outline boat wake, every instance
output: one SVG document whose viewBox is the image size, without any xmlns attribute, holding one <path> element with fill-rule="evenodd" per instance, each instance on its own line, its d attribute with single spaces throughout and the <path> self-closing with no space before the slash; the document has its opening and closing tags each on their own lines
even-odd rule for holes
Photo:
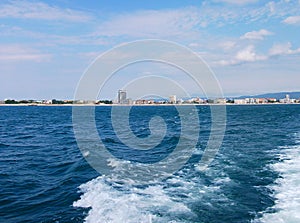
<svg viewBox="0 0 300 223">
<path fill-rule="evenodd" d="M 175 175 L 161 182 L 151 183 L 147 185 L 138 185 L 133 182 L 114 179 L 111 177 L 101 176 L 86 183 L 80 186 L 81 198 L 73 204 L 74 207 L 89 208 L 89 211 L 85 219 L 86 222 L 98 223 L 108 222 L 119 223 L 132 223 L 173 222 L 199 222 L 199 217 L 197 213 L 198 208 L 194 204 L 205 203 L 209 209 L 212 205 L 210 200 L 226 200 L 220 191 L 220 185 L 229 183 L 230 179 L 226 176 L 217 177 L 211 176 L 215 179 L 209 186 L 205 185 L 203 177 L 200 177 L 201 172 L 197 171 L 197 166 L 192 165 L 180 171 Z M 206 174 L 211 174 L 208 170 Z"/>
<path fill-rule="evenodd" d="M 104 177 L 99 177 L 79 187 L 84 194 L 80 200 L 74 203 L 74 207 L 80 207 L 91 208 L 86 218 L 86 222 L 153 222 L 151 221 L 160 222 L 164 222 L 169 221 L 168 216 L 191 214 L 191 210 L 182 203 L 173 200 L 166 194 L 162 185 L 156 185 L 144 187 L 136 187 L 110 182 Z"/>
<path fill-rule="evenodd" d="M 280 178 L 276 179 L 276 184 L 272 186 L 274 192 L 275 204 L 270 213 L 269 211 L 265 212 L 260 220 L 259 218 L 259 222 L 265 222 L 292 223 L 296 223 L 300 222 L 300 162 L 300 133 L 296 137 L 296 145 L 290 146 L 280 147 L 281 153 L 279 154 L 280 162 L 272 164 L 272 168 L 280 174 Z"/>
</svg>

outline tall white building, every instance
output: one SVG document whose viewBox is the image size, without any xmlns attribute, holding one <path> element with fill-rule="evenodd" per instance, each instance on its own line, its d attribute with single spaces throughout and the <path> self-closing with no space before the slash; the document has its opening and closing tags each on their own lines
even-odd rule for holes
<svg viewBox="0 0 300 223">
<path fill-rule="evenodd" d="M 127 92 L 124 90 L 119 90 L 118 93 L 118 104 L 127 104 L 128 103 L 127 96 Z"/>
<path fill-rule="evenodd" d="M 288 94 L 286 94 L 286 99 L 285 97 L 286 103 L 290 103 L 290 95 Z"/>
<path fill-rule="evenodd" d="M 286 97 L 282 99 L 280 99 L 280 103 L 292 103 L 292 100 L 294 99 L 290 99 L 290 95 L 288 94 L 286 94 Z"/>
</svg>

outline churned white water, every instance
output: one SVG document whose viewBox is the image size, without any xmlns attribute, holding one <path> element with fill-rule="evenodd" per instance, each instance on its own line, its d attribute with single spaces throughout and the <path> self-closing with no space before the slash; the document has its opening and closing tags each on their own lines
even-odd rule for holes
<svg viewBox="0 0 300 223">
<path fill-rule="evenodd" d="M 174 201 L 166 194 L 162 185 L 149 186 L 145 188 L 140 188 L 132 186 L 121 186 L 117 189 L 117 185 L 113 186 L 103 177 L 100 177 L 80 186 L 80 190 L 84 193 L 79 201 L 74 202 L 74 207 L 80 207 L 91 208 L 86 218 L 86 222 L 97 222 L 101 223 L 108 222 L 118 222 L 122 223 L 141 222 L 151 222 L 155 220 L 155 222 L 165 222 L 170 220 L 168 216 L 180 214 L 191 214 L 190 209 L 182 203 Z"/>
<path fill-rule="evenodd" d="M 265 213 L 261 219 L 259 219 L 263 222 L 272 223 L 300 223 L 300 142 L 298 139 L 297 144 L 299 145 L 282 147 L 280 156 L 281 162 L 272 165 L 273 168 L 280 173 L 280 178 L 276 180 L 276 185 L 271 188 L 274 190 L 274 196 L 276 199 L 274 208 L 276 212 L 272 213 Z"/>
<path fill-rule="evenodd" d="M 165 181 L 142 186 L 135 185 L 134 182 L 119 180 L 101 176 L 86 183 L 80 186 L 80 192 L 83 193 L 78 201 L 74 202 L 73 207 L 90 208 L 84 221 L 90 223 L 150 223 L 155 222 L 159 223 L 194 222 L 198 218 L 196 213 L 191 210 L 189 204 L 201 202 L 210 202 L 211 198 L 217 199 L 214 194 L 220 190 L 220 185 L 231 181 L 226 175 L 214 178 L 214 183 L 210 186 L 205 186 L 202 182 L 198 175 L 188 179 L 185 173 L 180 171 L 178 176 L 174 176 L 165 180 Z M 204 198 L 206 196 L 210 197 L 210 199 Z M 208 170 L 207 174 L 211 174 Z"/>
</svg>

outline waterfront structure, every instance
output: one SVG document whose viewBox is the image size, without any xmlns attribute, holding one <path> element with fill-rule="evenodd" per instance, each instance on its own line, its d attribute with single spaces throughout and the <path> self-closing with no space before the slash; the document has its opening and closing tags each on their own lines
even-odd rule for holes
<svg viewBox="0 0 300 223">
<path fill-rule="evenodd" d="M 234 99 L 234 104 L 246 104 L 247 103 L 245 99 Z"/>
<path fill-rule="evenodd" d="M 281 99 L 281 102 L 284 103 L 293 103 L 293 99 L 290 99 L 290 95 L 288 94 L 285 95 L 287 96 L 283 99 Z"/>
<path fill-rule="evenodd" d="M 176 96 L 177 95 L 171 95 L 169 98 L 169 102 L 172 104 L 176 104 L 177 99 Z"/>
<path fill-rule="evenodd" d="M 290 96 L 287 94 L 285 98 L 281 99 L 280 98 L 280 103 L 290 103 Z"/>
<path fill-rule="evenodd" d="M 218 99 L 214 99 L 214 104 L 226 104 L 226 98 L 216 98 Z"/>
<path fill-rule="evenodd" d="M 290 102 L 290 95 L 288 94 L 286 94 L 286 99 L 287 103 Z"/>
<path fill-rule="evenodd" d="M 192 98 L 188 100 L 184 101 L 185 103 L 196 104 L 202 104 L 206 103 L 206 100 L 202 99 L 198 97 L 194 97 L 196 98 Z"/>
<path fill-rule="evenodd" d="M 289 94 L 287 94 L 285 98 L 281 99 L 280 98 L 280 103 L 288 104 L 292 103 L 296 103 L 298 101 L 295 99 L 291 99 Z"/>
<path fill-rule="evenodd" d="M 268 103 L 267 99 L 263 98 L 257 98 L 256 101 L 256 103 L 261 104 L 263 104 Z"/>
<path fill-rule="evenodd" d="M 255 104 L 255 98 L 246 98 L 245 100 L 247 104 Z"/>
<path fill-rule="evenodd" d="M 132 103 L 137 105 L 146 104 L 155 104 L 155 101 L 150 99 L 149 100 L 145 99 L 138 99 L 140 100 L 136 100 L 133 102 Z"/>
<path fill-rule="evenodd" d="M 119 90 L 118 93 L 118 104 L 127 104 L 128 103 L 127 96 L 127 92 L 124 90 Z"/>
<path fill-rule="evenodd" d="M 119 90 L 117 99 L 114 102 L 109 100 L 94 100 L 96 101 L 88 100 L 58 100 L 54 99 L 50 100 L 18 100 L 10 99 L 0 100 L 0 105 L 5 104 L 11 104 L 30 105 L 34 104 L 39 105 L 68 105 L 75 104 L 90 105 L 97 104 L 95 105 L 104 104 L 139 105 L 154 105 L 177 104 L 229 104 L 272 104 L 276 103 L 283 104 L 291 104 L 300 103 L 300 98 L 298 99 L 290 98 L 289 94 L 285 95 L 285 97 L 280 99 L 276 98 L 228 98 L 202 99 L 198 97 L 182 99 L 178 99 L 175 95 L 170 95 L 168 99 L 159 100 L 155 99 L 148 98 L 133 100 L 127 97 L 127 90 Z"/>
</svg>

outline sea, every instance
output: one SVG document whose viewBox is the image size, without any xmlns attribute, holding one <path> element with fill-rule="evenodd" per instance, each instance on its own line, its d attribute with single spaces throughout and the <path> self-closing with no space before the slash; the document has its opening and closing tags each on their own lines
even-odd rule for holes
<svg viewBox="0 0 300 223">
<path fill-rule="evenodd" d="M 264 222 L 300 223 L 300 105 L 235 105 L 226 107 L 226 128 L 222 144 L 213 160 L 205 170 L 198 169 L 198 164 L 209 140 L 212 123 L 210 106 L 186 106 L 185 110 L 196 109 L 199 116 L 199 137 L 196 145 L 186 146 L 193 153 L 186 163 L 166 178 L 141 184 L 116 178 L 95 170 L 85 158 L 90 154 L 82 154 L 75 137 L 71 106 L 0 106 L 0 223 L 31 222 L 84 222 L 151 223 L 180 222 L 207 223 Z M 180 137 L 180 125 L 182 117 L 174 106 L 133 106 L 130 113 L 130 125 L 132 133 L 137 137 L 142 138 L 151 135 L 149 120 L 154 116 L 160 116 L 166 124 L 166 137 L 155 149 L 155 153 L 139 151 L 138 159 L 134 159 L 136 150 L 124 150 L 124 146 L 112 130 L 110 123 L 112 106 L 96 106 L 95 111 L 95 121 L 99 136 L 113 156 L 125 162 L 148 163 L 154 164 L 172 153 Z M 115 162 L 119 169 L 127 167 Z"/>
</svg>

